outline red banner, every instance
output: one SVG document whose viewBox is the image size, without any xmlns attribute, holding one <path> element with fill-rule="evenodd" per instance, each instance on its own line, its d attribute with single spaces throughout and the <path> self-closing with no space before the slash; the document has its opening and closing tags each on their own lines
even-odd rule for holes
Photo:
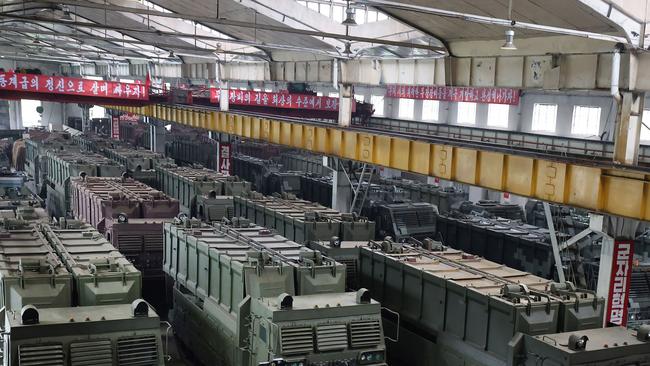
<svg viewBox="0 0 650 366">
<path fill-rule="evenodd" d="M 331 111 L 338 111 L 339 105 L 339 98 L 309 95 L 272 92 L 251 91 L 245 90 L 229 89 L 229 104 L 234 105 L 241 105 L 293 109 L 301 109 Z M 210 88 L 210 98 L 211 102 L 216 103 L 220 100 L 219 89 L 215 88 Z M 356 103 L 351 108 L 355 111 Z"/>
<path fill-rule="evenodd" d="M 432 86 L 421 86 L 407 85 L 389 84 L 385 96 L 391 98 L 417 99 L 447 101 L 454 102 L 470 102 L 500 104 L 518 105 L 520 100 L 520 90 L 511 88 L 486 88 L 464 87 Z"/>
<path fill-rule="evenodd" d="M 230 175 L 231 173 L 231 148 L 230 144 L 226 143 L 219 143 L 219 172 L 223 174 Z"/>
<path fill-rule="evenodd" d="M 632 263 L 634 254 L 633 247 L 634 243 L 631 241 L 615 241 L 614 244 L 608 301 L 606 317 L 607 324 L 612 325 L 623 326 L 627 326 L 628 308 L 628 299 L 631 281 Z"/>
<path fill-rule="evenodd" d="M 149 100 L 148 87 L 144 84 L 126 83 L 111 81 L 101 81 L 68 77 L 27 74 L 23 74 L 11 72 L 0 72 L 0 90 L 8 90 L 13 91 L 72 95 L 111 98 L 142 100 Z"/>
<path fill-rule="evenodd" d="M 120 131 L 119 129 L 120 125 L 119 124 L 120 120 L 119 117 L 112 117 L 112 125 L 111 138 L 117 140 L 119 140 L 120 135 Z"/>
</svg>

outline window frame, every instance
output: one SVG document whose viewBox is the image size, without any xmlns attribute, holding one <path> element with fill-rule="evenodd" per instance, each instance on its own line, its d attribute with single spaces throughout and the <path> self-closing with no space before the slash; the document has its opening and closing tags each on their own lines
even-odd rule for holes
<svg viewBox="0 0 650 366">
<path fill-rule="evenodd" d="M 425 122 L 438 122 L 440 119 L 440 101 L 436 100 L 423 99 L 422 101 L 421 120 Z M 425 118 L 425 105 L 428 103 L 432 103 L 435 107 L 434 109 L 435 113 L 432 113 L 433 117 L 434 118 Z"/>
<path fill-rule="evenodd" d="M 602 108 L 598 106 L 588 105 L 574 105 L 573 107 L 571 127 L 571 135 L 580 136 L 596 136 L 600 135 L 600 125 L 602 112 Z M 586 132 L 576 131 L 576 114 L 580 108 L 591 109 L 598 109 L 596 124 L 597 124 L 595 132 L 587 131 Z M 585 123 L 586 123 L 585 130 L 589 130 L 589 125 L 590 121 L 589 120 L 583 122 Z M 579 122 L 583 123 L 582 121 Z"/>
<path fill-rule="evenodd" d="M 464 125 L 475 126 L 477 122 L 476 120 L 477 118 L 477 103 L 473 102 L 457 102 L 456 119 L 456 123 L 459 124 Z M 466 120 L 461 120 L 461 107 L 464 106 L 473 106 L 473 116 L 472 121 Z M 462 113 L 463 117 L 467 113 Z M 469 116 L 469 114 L 466 115 Z"/>
<path fill-rule="evenodd" d="M 489 103 L 488 108 L 486 124 L 488 127 L 495 128 L 504 129 L 508 129 L 510 125 L 510 105 L 506 104 Z M 491 117 L 495 115 L 492 112 L 493 108 L 506 108 L 505 121 L 505 125 L 496 123 L 495 124 Z M 498 114 L 500 115 L 500 111 Z"/>
<path fill-rule="evenodd" d="M 415 117 L 415 100 L 413 99 L 403 98 L 399 98 L 398 107 L 398 119 L 407 120 L 413 120 Z M 407 110 L 407 108 L 403 108 L 402 102 L 403 103 L 409 103 L 410 105 L 410 112 L 407 114 L 411 117 L 403 116 L 403 112 Z"/>
<path fill-rule="evenodd" d="M 552 133 L 556 132 L 557 128 L 557 122 L 558 104 L 554 103 L 534 103 L 533 108 L 531 120 L 531 132 Z M 553 119 L 553 124 L 552 129 L 535 128 L 536 120 L 535 122 L 536 111 L 539 105 L 540 106 L 548 107 L 552 106 L 555 111 Z"/>
<path fill-rule="evenodd" d="M 384 117 L 386 112 L 385 111 L 385 96 L 383 95 L 377 95 L 371 94 L 370 98 L 370 102 L 373 106 L 373 108 L 375 112 L 374 116 L 380 117 Z M 378 115 L 377 113 L 379 110 L 377 107 L 378 103 L 376 99 L 375 98 L 379 99 L 380 97 L 381 101 L 381 111 Z"/>
</svg>

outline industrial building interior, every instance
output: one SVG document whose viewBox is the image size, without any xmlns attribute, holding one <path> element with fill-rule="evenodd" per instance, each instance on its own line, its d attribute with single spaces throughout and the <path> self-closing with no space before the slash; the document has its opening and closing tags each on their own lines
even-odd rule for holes
<svg viewBox="0 0 650 366">
<path fill-rule="evenodd" d="M 650 366 L 650 106 L 645 106 L 650 80 L 649 0 L 0 0 L 0 356 L 3 365 L 202 366 L 578 366 Z"/>
</svg>

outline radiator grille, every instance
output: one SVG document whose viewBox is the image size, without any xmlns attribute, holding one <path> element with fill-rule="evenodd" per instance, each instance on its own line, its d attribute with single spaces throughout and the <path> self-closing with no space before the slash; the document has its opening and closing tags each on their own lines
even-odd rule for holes
<svg viewBox="0 0 650 366">
<path fill-rule="evenodd" d="M 62 344 L 51 344 L 49 345 L 20 345 L 18 349 L 18 362 L 19 366 L 36 366 L 40 365 L 57 366 L 64 366 L 64 353 Z"/>
<path fill-rule="evenodd" d="M 144 235 L 144 247 L 145 251 L 149 251 L 162 252 L 164 247 L 163 240 L 164 242 L 163 236 L 163 232 L 161 229 L 160 233 L 154 234 L 148 234 Z"/>
<path fill-rule="evenodd" d="M 431 226 L 435 225 L 436 221 L 436 216 L 432 209 L 422 209 L 417 211 L 417 215 L 418 213 L 419 224 L 422 226 Z"/>
<path fill-rule="evenodd" d="M 117 350 L 118 366 L 130 366 L 132 365 L 145 366 L 149 365 L 154 366 L 158 364 L 158 344 L 155 335 L 148 336 L 124 338 L 118 339 Z"/>
<path fill-rule="evenodd" d="M 70 366 L 113 366 L 113 354 L 110 340 L 100 340 L 95 341 L 72 343 L 70 345 Z"/>
<path fill-rule="evenodd" d="M 117 239 L 116 247 L 123 253 L 140 253 L 142 250 L 142 238 L 140 235 L 118 234 Z"/>
<path fill-rule="evenodd" d="M 379 320 L 368 320 L 364 321 L 355 321 L 350 324 L 350 334 L 351 346 L 354 348 L 375 346 L 381 343 L 381 328 Z"/>
<path fill-rule="evenodd" d="M 348 339 L 347 328 L 345 324 L 337 324 L 335 325 L 319 325 L 316 330 L 317 347 L 319 352 L 347 349 Z"/>
<path fill-rule="evenodd" d="M 311 327 L 295 327 L 291 328 L 283 328 L 281 332 L 281 339 L 282 353 L 285 355 L 312 353 L 314 348 L 313 341 L 313 331 Z"/>
<path fill-rule="evenodd" d="M 400 227 L 418 227 L 418 218 L 417 213 L 412 210 L 407 211 L 397 212 L 394 214 L 396 224 Z"/>
</svg>

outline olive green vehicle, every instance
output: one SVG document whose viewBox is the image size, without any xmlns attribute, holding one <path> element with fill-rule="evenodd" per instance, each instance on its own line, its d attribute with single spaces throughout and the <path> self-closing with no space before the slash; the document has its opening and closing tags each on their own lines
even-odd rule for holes
<svg viewBox="0 0 650 366">
<path fill-rule="evenodd" d="M 176 333 L 182 341 L 192 349 L 204 364 L 225 366 L 274 365 L 306 366 L 311 365 L 385 365 L 385 347 L 380 304 L 372 300 L 368 291 L 361 289 L 355 292 L 345 292 L 345 269 L 343 265 L 244 219 L 237 219 L 230 223 L 218 223 L 210 226 L 191 219 L 165 224 L 165 256 L 164 269 L 174 283 L 173 295 L 174 307 L 170 316 Z"/>
<path fill-rule="evenodd" d="M 80 222 L 63 220 L 58 224 L 47 223 L 40 215 L 27 215 L 18 209 L 13 217 L 4 217 L 0 224 L 0 306 L 0 324 L 3 340 L 0 357 L 3 366 L 47 365 L 102 366 L 124 365 L 159 366 L 164 364 L 159 317 L 149 305 L 141 299 L 141 274 L 107 241 L 93 228 Z"/>
<path fill-rule="evenodd" d="M 382 241 L 358 242 L 334 240 L 309 243 L 310 247 L 338 261 L 344 261 L 356 269 L 357 277 L 349 286 L 361 286 L 370 290 L 377 301 L 400 317 L 386 313 L 382 323 L 389 334 L 399 328 L 399 342 L 389 344 L 388 352 L 390 365 L 429 366 L 569 366 L 586 365 L 599 366 L 650 365 L 650 326 L 632 330 L 619 327 L 603 328 L 604 300 L 592 292 L 575 288 L 571 283 L 561 284 L 444 246 L 440 243 L 427 239 L 422 242 L 397 243 L 388 238 Z"/>
</svg>

